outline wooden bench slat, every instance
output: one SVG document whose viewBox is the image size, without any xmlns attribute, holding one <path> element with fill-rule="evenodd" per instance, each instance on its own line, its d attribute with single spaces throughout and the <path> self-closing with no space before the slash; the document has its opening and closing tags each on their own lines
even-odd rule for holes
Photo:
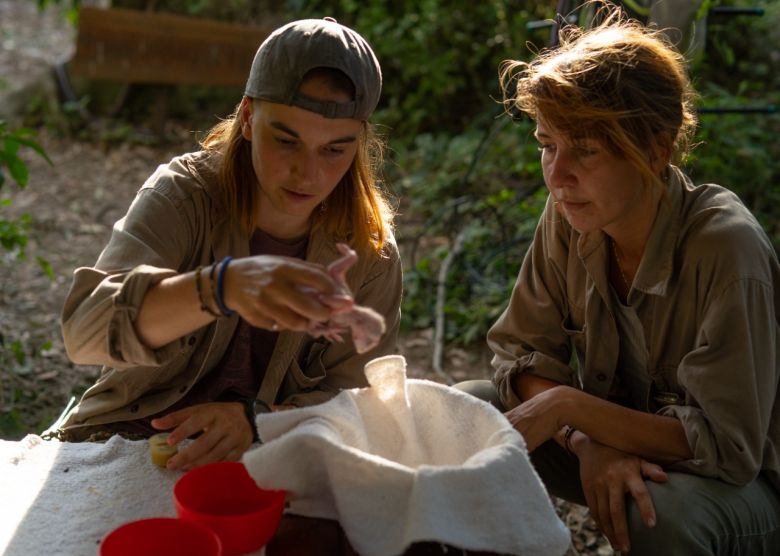
<svg viewBox="0 0 780 556">
<path fill-rule="evenodd" d="M 80 9 L 76 54 L 72 62 L 72 72 L 92 78 L 135 83 L 154 83 L 241 86 L 245 83 L 256 49 L 273 29 L 264 27 L 241 25 L 205 20 L 184 16 L 115 8 L 103 9 L 85 6 Z"/>
</svg>

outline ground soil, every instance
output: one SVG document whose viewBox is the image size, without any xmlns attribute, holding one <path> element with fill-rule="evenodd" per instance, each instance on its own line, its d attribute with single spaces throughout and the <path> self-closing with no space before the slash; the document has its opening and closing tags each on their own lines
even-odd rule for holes
<svg viewBox="0 0 780 556">
<path fill-rule="evenodd" d="M 29 432 L 40 432 L 57 417 L 71 396 L 78 396 L 98 376 L 99 368 L 72 364 L 66 356 L 59 329 L 59 314 L 75 268 L 93 264 L 110 235 L 113 223 L 123 214 L 140 186 L 156 166 L 195 147 L 194 136 L 179 126 L 164 141 L 145 146 L 131 140 L 139 135 L 128 134 L 128 140 L 111 142 L 79 139 L 63 133 L 62 122 L 54 118 L 54 126 L 37 128 L 37 137 L 53 164 L 30 151 L 23 154 L 30 171 L 29 186 L 23 191 L 8 183 L 0 192 L 0 197 L 13 199 L 11 207 L 0 207 L 2 217 L 8 219 L 27 213 L 33 217 L 25 260 L 17 260 L 17 254 L 0 249 L 0 438 L 19 438 Z M 40 15 L 30 0 L 0 0 L 0 75 L 6 83 L 43 66 L 48 67 L 73 51 L 73 32 L 52 9 Z M 489 377 L 489 355 L 482 345 L 469 350 L 449 348 L 443 361 L 448 377 L 431 372 L 432 330 L 403 332 L 398 350 L 407 357 L 409 376 L 442 382 Z M 558 503 L 562 517 L 572 531 L 573 545 L 572 554 L 613 554 L 606 541 L 597 531 L 585 508 Z M 37 261 L 38 256 L 46 260 L 53 270 L 54 278 L 48 278 Z"/>
</svg>

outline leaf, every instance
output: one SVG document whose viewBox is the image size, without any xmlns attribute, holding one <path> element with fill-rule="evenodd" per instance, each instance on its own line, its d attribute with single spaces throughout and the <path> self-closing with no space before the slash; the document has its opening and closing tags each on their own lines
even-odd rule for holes
<svg viewBox="0 0 780 556">
<path fill-rule="evenodd" d="M 4 147 L 3 151 L 11 157 L 15 156 L 18 151 L 20 144 L 18 140 L 13 135 L 6 136 L 4 140 Z"/>
<path fill-rule="evenodd" d="M 45 340 L 39 347 L 37 351 L 39 355 L 40 354 L 44 353 L 52 349 L 53 343 L 51 340 Z"/>
<path fill-rule="evenodd" d="M 37 255 L 36 259 L 39 265 L 48 278 L 53 281 L 55 280 L 55 274 L 51 265 L 47 260 L 42 257 L 38 256 Z"/>
<path fill-rule="evenodd" d="M 12 177 L 16 181 L 20 188 L 26 187 L 29 177 L 29 172 L 26 164 L 17 156 L 12 156 L 8 162 L 8 169 Z"/>
<path fill-rule="evenodd" d="M 23 346 L 20 340 L 14 340 L 11 344 L 11 350 L 16 360 L 19 365 L 23 365 L 25 361 L 26 357 Z"/>
<path fill-rule="evenodd" d="M 17 138 L 17 141 L 21 144 L 26 146 L 32 149 L 36 152 L 43 158 L 44 158 L 49 165 L 53 166 L 54 164 L 45 151 L 38 143 L 32 140 L 23 138 Z"/>
</svg>

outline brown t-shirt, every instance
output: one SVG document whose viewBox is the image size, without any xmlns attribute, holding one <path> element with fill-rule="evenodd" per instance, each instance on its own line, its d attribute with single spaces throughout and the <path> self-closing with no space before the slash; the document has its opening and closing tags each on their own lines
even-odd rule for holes
<svg viewBox="0 0 780 556">
<path fill-rule="evenodd" d="M 230 344 L 219 364 L 173 405 L 160 413 L 140 419 L 112 424 L 111 428 L 117 431 L 148 436 L 160 432 L 151 426 L 150 421 L 177 410 L 199 404 L 217 401 L 228 401 L 240 398 L 254 398 L 258 392 L 278 336 L 278 332 L 254 327 L 239 317 L 239 322 Z M 258 229 L 250 239 L 250 255 L 272 255 L 305 259 L 308 242 L 308 235 L 291 241 L 277 239 Z"/>
</svg>

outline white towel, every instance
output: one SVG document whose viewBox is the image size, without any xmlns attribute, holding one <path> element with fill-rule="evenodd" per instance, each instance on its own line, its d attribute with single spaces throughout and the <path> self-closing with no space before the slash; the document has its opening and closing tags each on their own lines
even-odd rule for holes
<svg viewBox="0 0 780 556">
<path fill-rule="evenodd" d="M 325 404 L 259 416 L 256 424 L 264 444 L 244 454 L 243 462 L 259 486 L 288 490 L 291 512 L 306 516 L 338 519 L 355 550 L 366 555 L 400 554 L 414 541 L 437 541 L 472 550 L 488 550 L 502 553 L 547 556 L 566 553 L 571 535 L 556 514 L 540 480 L 529 460 L 524 440 L 499 411 L 488 404 L 459 391 L 429 381 L 406 379 L 406 361 L 400 356 L 388 356 L 370 361 L 364 369 L 371 387 L 344 391 Z"/>
<path fill-rule="evenodd" d="M 172 488 L 180 473 L 160 469 L 151 462 L 146 441 L 129 441 L 116 436 L 103 444 L 44 441 L 38 436 L 30 435 L 20 442 L 0 441 L 0 553 L 5 556 L 56 555 L 68 556 L 97 554 L 98 545 L 104 535 L 125 522 L 150 517 L 175 517 Z"/>
</svg>

